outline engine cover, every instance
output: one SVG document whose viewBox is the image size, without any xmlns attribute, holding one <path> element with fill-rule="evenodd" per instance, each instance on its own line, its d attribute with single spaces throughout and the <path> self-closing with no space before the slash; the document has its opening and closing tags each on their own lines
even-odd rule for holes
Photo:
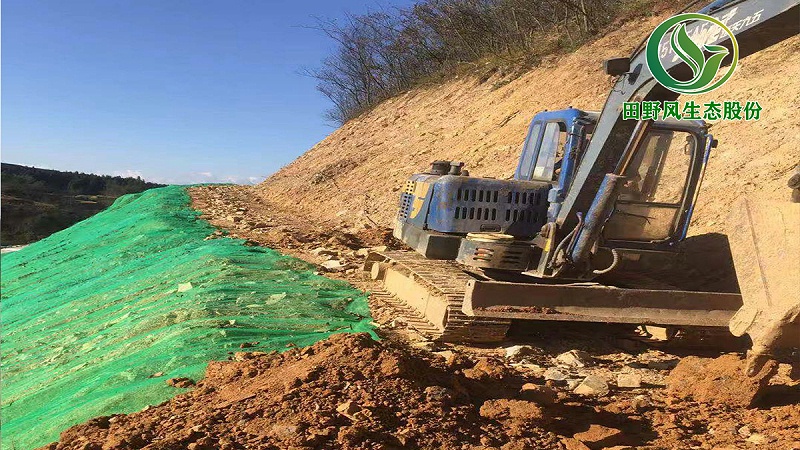
<svg viewBox="0 0 800 450">
<path fill-rule="evenodd" d="M 409 179 L 401 195 L 399 212 L 397 218 L 397 227 L 411 227 L 443 233 L 464 235 L 474 232 L 492 232 L 508 234 L 518 238 L 529 238 L 535 236 L 547 220 L 547 195 L 552 185 L 547 182 L 508 180 L 452 175 L 415 174 Z"/>
</svg>

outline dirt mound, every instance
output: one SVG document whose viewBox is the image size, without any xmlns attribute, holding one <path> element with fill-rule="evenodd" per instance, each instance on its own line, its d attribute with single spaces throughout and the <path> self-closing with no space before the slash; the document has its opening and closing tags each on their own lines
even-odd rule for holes
<svg viewBox="0 0 800 450">
<path fill-rule="evenodd" d="M 62 433 L 60 443 L 50 445 L 50 449 L 151 448 L 277 448 L 457 448 L 513 441 L 518 448 L 558 448 L 558 438 L 538 426 L 547 422 L 544 412 L 531 401 L 496 399 L 487 407 L 486 397 L 517 392 L 512 382 L 495 377 L 488 388 L 459 373 L 448 370 L 444 361 L 374 341 L 366 334 L 341 334 L 301 350 L 294 349 L 281 354 L 237 353 L 232 361 L 210 363 L 205 379 L 197 383 L 197 389 L 158 406 L 133 414 L 97 418 Z"/>
<path fill-rule="evenodd" d="M 235 353 L 229 361 L 209 363 L 206 377 L 193 390 L 164 403 L 132 414 L 100 417 L 68 429 L 47 449 L 140 449 L 328 448 L 361 449 L 373 448 L 552 449 L 599 449 L 618 445 L 642 446 L 655 449 L 678 448 L 751 447 L 770 444 L 776 448 L 797 448 L 800 442 L 800 392 L 798 384 L 788 380 L 785 365 L 753 409 L 744 407 L 742 401 L 719 401 L 686 394 L 709 390 L 707 383 L 723 383 L 718 375 L 741 377 L 732 371 L 742 363 L 730 354 L 718 359 L 691 358 L 674 369 L 667 380 L 681 379 L 681 384 L 664 389 L 650 383 L 634 389 L 612 386 L 609 396 L 577 396 L 565 381 L 546 381 L 540 370 L 515 366 L 495 352 L 451 349 L 437 354 L 404 346 L 391 339 L 375 343 L 367 334 L 340 334 L 303 349 L 296 348 L 283 353 Z M 579 370 L 608 378 L 608 371 L 629 371 L 642 365 L 620 353 L 595 359 L 592 367 Z M 683 381 L 701 383 L 699 391 Z M 549 357 L 536 359 L 546 365 Z"/>
<path fill-rule="evenodd" d="M 732 406 L 747 407 L 752 405 L 777 370 L 778 364 L 771 360 L 756 376 L 748 377 L 745 373 L 745 361 L 737 354 L 727 354 L 713 360 L 691 356 L 683 358 L 667 379 L 668 395 L 676 398 L 691 399 L 703 403 L 718 403 Z"/>
</svg>

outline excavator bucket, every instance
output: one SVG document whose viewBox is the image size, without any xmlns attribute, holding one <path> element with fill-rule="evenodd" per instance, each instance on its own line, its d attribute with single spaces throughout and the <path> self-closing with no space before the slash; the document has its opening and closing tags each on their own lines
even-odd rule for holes
<svg viewBox="0 0 800 450">
<path fill-rule="evenodd" d="M 730 218 L 731 230 L 728 236 L 743 300 L 743 306 L 732 318 L 729 325 L 730 331 L 737 336 L 748 334 L 754 343 L 748 357 L 748 373 L 756 373 L 775 351 L 784 348 L 800 347 L 800 203 L 778 202 L 773 203 L 744 198 L 736 205 Z"/>
</svg>

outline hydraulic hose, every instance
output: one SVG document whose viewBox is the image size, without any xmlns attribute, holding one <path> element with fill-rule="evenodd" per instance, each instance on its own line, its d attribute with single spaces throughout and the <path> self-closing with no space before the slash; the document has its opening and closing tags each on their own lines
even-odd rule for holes
<svg viewBox="0 0 800 450">
<path fill-rule="evenodd" d="M 556 257 L 563 248 L 573 237 L 581 227 L 583 223 L 583 217 L 582 213 L 577 213 L 577 219 L 578 221 L 576 225 L 559 243 L 556 247 L 553 253 L 553 258 L 550 264 L 552 268 Z M 563 263 L 555 272 L 554 276 L 558 276 L 564 268 Z"/>
<path fill-rule="evenodd" d="M 613 258 L 612 262 L 610 266 L 604 269 L 600 270 L 593 270 L 592 273 L 596 275 L 600 275 L 608 273 L 615 269 L 619 263 L 620 258 L 617 249 L 613 248 L 610 250 L 612 254 Z"/>
</svg>

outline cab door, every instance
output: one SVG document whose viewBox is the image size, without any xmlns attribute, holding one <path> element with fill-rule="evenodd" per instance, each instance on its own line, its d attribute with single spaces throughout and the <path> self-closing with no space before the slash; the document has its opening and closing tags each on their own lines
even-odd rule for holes
<svg viewBox="0 0 800 450">
<path fill-rule="evenodd" d="M 625 182 L 620 188 L 614 209 L 603 230 L 604 244 L 609 247 L 649 250 L 667 250 L 676 242 L 685 238 L 694 205 L 713 138 L 708 134 L 687 129 L 673 129 L 653 126 L 642 140 L 630 164 L 624 172 Z"/>
</svg>

